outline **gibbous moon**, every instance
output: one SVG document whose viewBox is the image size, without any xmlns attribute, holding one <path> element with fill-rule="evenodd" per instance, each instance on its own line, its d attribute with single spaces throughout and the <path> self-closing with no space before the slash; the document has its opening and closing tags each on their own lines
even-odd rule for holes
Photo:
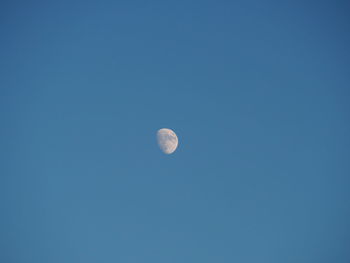
<svg viewBox="0 0 350 263">
<path fill-rule="evenodd" d="M 176 149 L 178 145 L 178 138 L 174 131 L 170 130 L 172 129 L 163 128 L 157 131 L 157 141 L 160 148 L 165 154 L 172 154 Z"/>
</svg>

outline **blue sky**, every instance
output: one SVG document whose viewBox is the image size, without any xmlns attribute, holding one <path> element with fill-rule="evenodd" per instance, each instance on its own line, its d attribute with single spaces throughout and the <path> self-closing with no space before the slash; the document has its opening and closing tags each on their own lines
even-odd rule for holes
<svg viewBox="0 0 350 263">
<path fill-rule="evenodd" d="M 344 1 L 319 1 L 313 4 L 301 1 L 91 1 L 3 1 L 0 10 L 0 108 L 1 124 L 0 208 L 0 261 L 9 263 L 72 262 L 121 262 L 125 263 L 156 262 L 223 262 L 270 262 L 331 262 L 346 263 L 350 261 L 349 133 L 350 36 L 349 5 Z M 173 155 L 164 155 L 156 144 L 156 131 L 164 127 L 173 129 L 179 137 L 179 147 Z"/>
</svg>

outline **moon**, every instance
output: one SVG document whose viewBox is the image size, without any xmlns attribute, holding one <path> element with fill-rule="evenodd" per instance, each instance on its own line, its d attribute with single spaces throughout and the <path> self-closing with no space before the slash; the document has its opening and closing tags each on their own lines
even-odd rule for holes
<svg viewBox="0 0 350 263">
<path fill-rule="evenodd" d="M 162 128 L 157 131 L 157 141 L 160 148 L 165 154 L 172 154 L 176 149 L 178 145 L 178 138 L 174 131 L 173 131 L 170 129 L 166 128 Z"/>
</svg>

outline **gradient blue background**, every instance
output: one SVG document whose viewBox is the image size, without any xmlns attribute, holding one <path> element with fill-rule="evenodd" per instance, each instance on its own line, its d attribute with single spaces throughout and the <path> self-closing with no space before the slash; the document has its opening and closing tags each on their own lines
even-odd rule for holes
<svg viewBox="0 0 350 263">
<path fill-rule="evenodd" d="M 273 263 L 350 262 L 350 149 L 349 99 L 350 73 L 350 8 L 346 1 L 234 1 L 2 1 L 0 11 L 0 112 L 1 116 L 0 217 L 0 263 L 120 262 L 125 263 L 262 262 Z M 164 127 L 173 128 L 181 140 L 178 150 L 171 156 L 162 154 L 155 141 L 156 130 Z"/>
</svg>

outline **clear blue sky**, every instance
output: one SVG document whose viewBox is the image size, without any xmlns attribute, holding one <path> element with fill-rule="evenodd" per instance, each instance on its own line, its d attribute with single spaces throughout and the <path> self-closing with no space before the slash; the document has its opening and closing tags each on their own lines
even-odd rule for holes
<svg viewBox="0 0 350 263">
<path fill-rule="evenodd" d="M 9 263 L 115 262 L 126 263 L 233 263 L 271 263 L 350 262 L 350 118 L 349 93 L 350 81 L 350 5 L 344 1 L 239 1 L 2 1 L 0 7 L 0 159 L 0 262 Z M 156 130 L 164 127 L 173 129 L 179 136 L 179 147 L 173 155 L 163 155 L 156 144 Z"/>
</svg>

